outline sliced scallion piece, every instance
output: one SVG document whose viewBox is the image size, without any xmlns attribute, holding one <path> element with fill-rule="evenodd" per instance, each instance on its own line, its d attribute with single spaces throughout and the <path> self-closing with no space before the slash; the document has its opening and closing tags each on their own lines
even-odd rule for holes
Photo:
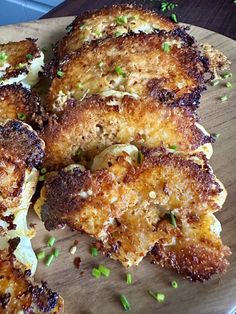
<svg viewBox="0 0 236 314">
<path fill-rule="evenodd" d="M 23 113 L 18 113 L 17 116 L 18 119 L 22 121 L 26 120 L 26 115 Z"/>
<path fill-rule="evenodd" d="M 39 260 L 43 260 L 44 259 L 46 255 L 45 252 L 41 251 L 40 250 L 37 254 L 37 259 Z"/>
<path fill-rule="evenodd" d="M 230 78 L 234 75 L 230 72 L 227 72 L 223 74 L 223 78 L 225 79 Z"/>
<path fill-rule="evenodd" d="M 212 81 L 211 82 L 212 87 L 213 86 L 217 86 L 220 82 L 219 80 L 214 80 Z"/>
<path fill-rule="evenodd" d="M 171 47 L 169 43 L 168 42 L 164 42 L 162 46 L 162 48 L 165 53 L 169 53 Z"/>
<path fill-rule="evenodd" d="M 40 182 L 45 181 L 45 177 L 46 179 L 45 175 L 40 175 L 38 178 L 38 179 Z"/>
<path fill-rule="evenodd" d="M 142 160 L 142 155 L 141 151 L 138 151 L 137 156 L 137 163 L 140 164 L 141 164 Z"/>
<path fill-rule="evenodd" d="M 126 77 L 126 74 L 120 66 L 116 66 L 115 68 L 115 72 L 119 75 L 123 77 Z"/>
<path fill-rule="evenodd" d="M 96 247 L 92 247 L 91 250 L 91 255 L 94 257 L 98 256 L 98 251 Z"/>
<path fill-rule="evenodd" d="M 51 235 L 48 239 L 47 244 L 48 247 L 52 247 L 54 244 L 56 240 L 56 238 L 52 236 Z"/>
<path fill-rule="evenodd" d="M 177 146 L 175 145 L 171 145 L 170 144 L 169 149 L 173 150 L 177 150 Z"/>
<path fill-rule="evenodd" d="M 26 58 L 32 60 L 33 59 L 33 55 L 32 54 L 28 54 L 27 53 Z"/>
<path fill-rule="evenodd" d="M 126 297 L 127 296 L 121 295 L 120 297 L 120 301 L 122 305 L 125 310 L 125 311 L 129 311 L 131 308 L 131 307 Z"/>
<path fill-rule="evenodd" d="M 173 22 L 178 23 L 177 17 L 176 14 L 172 13 L 171 16 L 171 20 L 172 18 Z"/>
<path fill-rule="evenodd" d="M 224 102 L 228 100 L 228 96 L 226 95 L 223 96 L 219 99 L 223 102 Z"/>
<path fill-rule="evenodd" d="M 110 269 L 106 267 L 103 265 L 99 265 L 98 269 L 102 275 L 106 276 L 104 277 L 109 277 L 110 273 Z"/>
<path fill-rule="evenodd" d="M 57 248 L 56 247 L 53 253 L 54 256 L 57 257 L 59 256 L 59 249 Z"/>
<path fill-rule="evenodd" d="M 231 88 L 233 86 L 231 82 L 227 82 L 226 85 L 227 88 Z"/>
<path fill-rule="evenodd" d="M 102 273 L 98 270 L 100 269 L 94 268 L 92 269 L 92 273 L 91 273 L 93 277 L 97 278 L 98 280 L 100 278 L 101 274 Z"/>
<path fill-rule="evenodd" d="M 48 268 L 53 261 L 54 257 L 54 256 L 52 253 L 51 255 L 49 255 L 45 263 L 45 264 Z"/>
<path fill-rule="evenodd" d="M 177 281 L 172 281 L 171 284 L 172 287 L 176 289 L 177 287 L 178 289 L 178 285 Z"/>
<path fill-rule="evenodd" d="M 118 25 L 122 25 L 127 23 L 128 21 L 128 17 L 126 16 L 120 16 L 116 18 L 116 22 Z"/>
<path fill-rule="evenodd" d="M 127 273 L 126 278 L 126 283 L 128 284 L 132 284 L 132 275 L 129 273 Z"/>
<path fill-rule="evenodd" d="M 165 299 L 165 295 L 162 293 L 155 293 L 149 290 L 149 294 L 158 302 L 159 302 L 159 303 L 164 301 Z"/>
<path fill-rule="evenodd" d="M 59 77 L 63 77 L 64 74 L 63 71 L 59 70 L 57 72 L 57 76 Z"/>
<path fill-rule="evenodd" d="M 0 51 L 0 63 L 5 62 L 8 58 L 8 54 L 7 56 L 6 52 L 2 51 L 1 53 Z"/>
<path fill-rule="evenodd" d="M 44 166 L 43 168 L 40 169 L 41 174 L 46 174 L 47 170 Z"/>
<path fill-rule="evenodd" d="M 171 219 L 171 223 L 176 229 L 177 226 L 176 219 L 175 215 L 171 212 L 170 215 Z"/>
</svg>

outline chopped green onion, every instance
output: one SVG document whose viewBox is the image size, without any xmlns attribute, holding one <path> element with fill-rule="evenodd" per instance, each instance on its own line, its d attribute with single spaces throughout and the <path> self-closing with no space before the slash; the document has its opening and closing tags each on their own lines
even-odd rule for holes
<svg viewBox="0 0 236 314">
<path fill-rule="evenodd" d="M 55 237 L 51 236 L 50 236 L 47 242 L 47 246 L 50 247 L 52 247 L 54 244 L 56 240 Z"/>
<path fill-rule="evenodd" d="M 101 36 L 102 34 L 102 32 L 98 30 L 95 30 L 93 33 L 97 36 Z"/>
<path fill-rule="evenodd" d="M 212 87 L 213 86 L 217 86 L 220 82 L 219 80 L 214 80 L 212 81 L 211 82 Z"/>
<path fill-rule="evenodd" d="M 37 259 L 39 260 L 43 260 L 44 259 L 46 255 L 45 252 L 41 251 L 40 250 L 37 254 Z"/>
<path fill-rule="evenodd" d="M 233 86 L 231 82 L 227 82 L 226 85 L 227 88 L 231 88 Z"/>
<path fill-rule="evenodd" d="M 50 255 L 49 255 L 46 261 L 45 265 L 48 267 L 49 267 L 52 262 L 54 258 L 54 255 L 52 254 Z"/>
<path fill-rule="evenodd" d="M 84 89 L 84 87 L 82 83 L 78 83 L 77 86 L 77 88 L 82 89 Z"/>
<path fill-rule="evenodd" d="M 223 73 L 223 78 L 226 78 L 224 79 L 229 78 L 230 78 L 234 75 L 232 73 L 228 72 L 224 74 Z"/>
<path fill-rule="evenodd" d="M 126 77 L 126 74 L 121 67 L 117 66 L 115 68 L 115 72 L 119 75 L 123 77 Z"/>
<path fill-rule="evenodd" d="M 91 255 L 94 257 L 98 256 L 98 251 L 96 247 L 92 247 L 91 250 Z"/>
<path fill-rule="evenodd" d="M 139 15 L 135 15 L 131 17 L 133 20 L 138 20 L 139 19 Z"/>
<path fill-rule="evenodd" d="M 219 138 L 220 134 L 218 133 L 212 133 L 210 134 L 213 139 L 216 140 Z"/>
<path fill-rule="evenodd" d="M 228 96 L 226 95 L 223 96 L 219 99 L 223 102 L 228 100 Z"/>
<path fill-rule="evenodd" d="M 63 77 L 64 73 L 60 70 L 57 71 L 57 76 L 59 77 Z"/>
<path fill-rule="evenodd" d="M 54 256 L 57 257 L 59 256 L 59 249 L 57 248 L 56 247 L 53 253 Z"/>
<path fill-rule="evenodd" d="M 44 166 L 43 169 L 42 167 L 40 171 L 41 173 L 42 174 L 46 174 L 47 170 Z"/>
<path fill-rule="evenodd" d="M 142 158 L 142 153 L 139 151 L 138 150 L 137 157 L 137 163 L 140 164 L 141 164 Z"/>
<path fill-rule="evenodd" d="M 104 64 L 104 62 L 103 61 L 99 61 L 97 65 L 99 68 L 102 68 Z"/>
<path fill-rule="evenodd" d="M 163 302 L 165 299 L 165 295 L 162 293 L 155 293 L 149 290 L 149 294 L 158 302 Z"/>
<path fill-rule="evenodd" d="M 86 24 L 84 23 L 80 25 L 79 29 L 82 30 L 85 28 Z"/>
<path fill-rule="evenodd" d="M 176 14 L 172 13 L 174 14 L 171 14 L 171 18 L 175 23 L 179 23 L 178 22 Z"/>
<path fill-rule="evenodd" d="M 129 272 L 126 277 L 126 283 L 128 284 L 132 284 L 132 276 Z"/>
<path fill-rule="evenodd" d="M 119 25 L 126 24 L 128 21 L 128 17 L 126 16 L 120 16 L 116 18 L 116 23 Z"/>
<path fill-rule="evenodd" d="M 131 307 L 127 299 L 124 295 L 121 295 L 120 297 L 120 301 L 122 305 L 125 310 L 125 311 L 129 311 L 131 308 Z"/>
<path fill-rule="evenodd" d="M 170 144 L 169 149 L 174 150 L 178 149 L 177 148 L 177 146 L 175 145 L 171 145 Z"/>
<path fill-rule="evenodd" d="M 104 277 L 109 277 L 110 273 L 110 269 L 102 265 L 99 265 L 98 269 L 102 275 L 106 276 Z"/>
<path fill-rule="evenodd" d="M 31 54 L 27 54 L 26 57 L 28 59 L 33 59 L 33 55 Z"/>
<path fill-rule="evenodd" d="M 100 279 L 101 273 L 99 270 L 100 269 L 94 268 L 92 270 L 92 276 L 98 279 L 99 277 Z"/>
<path fill-rule="evenodd" d="M 3 51 L 4 52 L 0 52 L 0 62 L 3 62 L 7 60 L 8 59 L 8 55 Z"/>
<path fill-rule="evenodd" d="M 16 67 L 17 69 L 21 69 L 25 67 L 27 65 L 24 63 L 19 63 Z"/>
<path fill-rule="evenodd" d="M 22 121 L 26 120 L 26 115 L 23 113 L 18 113 L 17 116 L 18 119 Z"/>
<path fill-rule="evenodd" d="M 124 33 L 121 31 L 116 31 L 115 34 L 116 37 L 118 37 L 122 35 Z"/>
<path fill-rule="evenodd" d="M 171 219 L 171 223 L 176 229 L 177 226 L 176 219 L 175 215 L 171 212 L 170 215 Z"/>
<path fill-rule="evenodd" d="M 172 281 L 171 284 L 172 287 L 176 289 L 177 287 L 178 289 L 178 285 L 177 281 Z"/>
<path fill-rule="evenodd" d="M 39 176 L 38 180 L 41 181 L 39 182 L 45 181 L 45 175 L 40 175 L 42 176 Z"/>
<path fill-rule="evenodd" d="M 171 47 L 169 43 L 168 42 L 164 42 L 162 46 L 162 48 L 165 53 L 169 53 Z"/>
</svg>

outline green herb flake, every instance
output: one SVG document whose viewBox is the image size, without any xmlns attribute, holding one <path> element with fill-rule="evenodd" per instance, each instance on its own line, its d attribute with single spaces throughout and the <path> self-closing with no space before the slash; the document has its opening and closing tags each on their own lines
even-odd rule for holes
<svg viewBox="0 0 236 314">
<path fill-rule="evenodd" d="M 42 182 L 45 181 L 45 177 L 46 179 L 45 175 L 40 175 L 38 179 L 41 183 Z"/>
<path fill-rule="evenodd" d="M 78 83 L 77 86 L 77 88 L 83 90 L 84 88 L 83 84 L 82 83 Z"/>
<path fill-rule="evenodd" d="M 99 69 L 100 68 L 101 69 L 103 67 L 104 63 L 102 60 L 100 61 L 99 61 L 97 65 Z"/>
<path fill-rule="evenodd" d="M 224 102 L 228 100 L 228 96 L 226 95 L 223 96 L 219 99 L 223 102 Z"/>
<path fill-rule="evenodd" d="M 227 72 L 225 73 L 221 76 L 225 79 L 233 77 L 233 74 L 231 72 Z"/>
<path fill-rule="evenodd" d="M 166 53 L 169 53 L 171 48 L 170 44 L 168 42 L 164 42 L 162 46 L 162 50 Z"/>
<path fill-rule="evenodd" d="M 137 163 L 140 164 L 141 164 L 142 160 L 142 155 L 141 151 L 138 151 L 137 156 Z"/>
<path fill-rule="evenodd" d="M 53 253 L 54 257 L 58 257 L 59 255 L 59 249 L 57 248 L 56 247 Z"/>
<path fill-rule="evenodd" d="M 110 269 L 106 267 L 103 265 L 99 265 L 98 269 L 103 276 L 108 277 L 110 276 Z"/>
<path fill-rule="evenodd" d="M 18 119 L 22 121 L 25 121 L 26 119 L 26 115 L 23 113 L 18 113 L 17 116 Z"/>
<path fill-rule="evenodd" d="M 93 257 L 97 257 L 98 255 L 98 251 L 96 247 L 92 247 L 91 250 L 91 254 Z"/>
<path fill-rule="evenodd" d="M 82 23 L 79 28 L 81 30 L 83 30 L 86 26 L 86 24 L 84 23 Z"/>
<path fill-rule="evenodd" d="M 171 145 L 170 144 L 169 149 L 177 151 L 175 150 L 177 150 L 177 146 L 175 145 Z"/>
<path fill-rule="evenodd" d="M 121 31 L 116 31 L 115 34 L 116 37 L 119 37 L 123 35 L 123 32 Z"/>
<path fill-rule="evenodd" d="M 129 311 L 131 308 L 131 307 L 126 297 L 127 296 L 121 295 L 120 297 L 120 301 L 125 311 Z"/>
<path fill-rule="evenodd" d="M 176 228 L 177 227 L 176 218 L 175 216 L 171 211 L 170 216 L 171 220 L 171 224 Z"/>
<path fill-rule="evenodd" d="M 49 267 L 53 261 L 54 259 L 54 255 L 52 254 L 50 255 L 49 255 L 45 263 L 46 266 Z"/>
<path fill-rule="evenodd" d="M 116 66 L 115 68 L 115 72 L 119 75 L 125 78 L 126 76 L 126 74 L 120 66 Z"/>
<path fill-rule="evenodd" d="M 63 77 L 64 73 L 60 70 L 57 71 L 57 76 L 59 77 Z"/>
<path fill-rule="evenodd" d="M 26 65 L 25 63 L 20 63 L 15 67 L 18 69 L 22 69 L 27 66 Z"/>
<path fill-rule="evenodd" d="M 32 60 L 33 59 L 33 55 L 32 54 L 28 54 L 27 53 L 26 58 Z"/>
<path fill-rule="evenodd" d="M 44 167 L 40 169 L 40 173 L 42 174 L 46 174 L 47 173 L 47 169 Z"/>
<path fill-rule="evenodd" d="M 127 23 L 128 21 L 128 17 L 126 16 L 120 16 L 116 18 L 116 22 L 118 25 L 122 25 Z"/>
<path fill-rule="evenodd" d="M 56 238 L 52 236 L 51 235 L 48 239 L 47 244 L 48 247 L 52 247 L 54 244 L 56 240 Z"/>
<path fill-rule="evenodd" d="M 37 259 L 39 260 L 43 260 L 46 256 L 45 252 L 41 251 L 40 250 L 37 254 Z"/>
<path fill-rule="evenodd" d="M 227 88 L 232 88 L 233 86 L 231 82 L 228 82 L 225 84 Z"/>
<path fill-rule="evenodd" d="M 159 303 L 164 301 L 165 299 L 165 295 L 162 293 L 157 293 L 159 292 L 155 293 L 149 290 L 149 294 L 158 302 L 159 302 Z"/>
<path fill-rule="evenodd" d="M 218 80 L 213 80 L 212 82 L 211 80 L 211 85 L 214 86 L 215 86 L 219 85 L 220 81 Z"/>
<path fill-rule="evenodd" d="M 178 22 L 176 14 L 172 13 L 171 16 L 172 21 L 176 23 L 178 23 Z"/>
<path fill-rule="evenodd" d="M 171 285 L 174 289 L 177 289 L 178 288 L 178 284 L 177 281 L 173 281 L 172 280 Z"/>
<path fill-rule="evenodd" d="M 0 51 L 0 63 L 1 63 L 5 62 L 8 58 L 8 54 L 7 56 L 6 52 L 2 51 L 1 53 Z"/>
<path fill-rule="evenodd" d="M 126 276 L 126 283 L 128 284 L 132 284 L 132 275 L 129 273 L 127 273 Z"/>
<path fill-rule="evenodd" d="M 98 270 L 100 269 L 94 268 L 92 269 L 92 273 L 91 273 L 93 277 L 96 277 L 94 278 L 99 279 L 101 275 L 101 272 Z"/>
</svg>

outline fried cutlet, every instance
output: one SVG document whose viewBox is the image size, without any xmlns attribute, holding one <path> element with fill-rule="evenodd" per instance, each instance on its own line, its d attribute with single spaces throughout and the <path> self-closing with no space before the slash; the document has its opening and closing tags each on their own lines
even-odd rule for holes
<svg viewBox="0 0 236 314">
<path fill-rule="evenodd" d="M 22 120 L 35 128 L 41 127 L 46 119 L 45 113 L 42 105 L 38 96 L 33 92 L 24 87 L 20 84 L 12 84 L 8 85 L 0 86 L 0 124 L 4 124 L 7 120 L 18 119 Z"/>
<path fill-rule="evenodd" d="M 172 31 L 172 32 L 180 35 L 184 41 L 187 41 L 190 45 L 194 42 L 193 38 L 189 35 L 181 28 L 176 24 L 152 11 L 143 9 L 134 5 L 116 5 L 108 7 L 92 12 L 86 13 L 85 15 L 76 17 L 74 21 L 67 27 L 67 35 L 57 44 L 56 54 L 57 58 L 61 59 L 68 54 L 81 48 L 84 43 L 103 39 L 107 37 L 118 37 L 131 32 L 136 33 L 151 33 L 155 30 L 159 31 L 164 30 L 168 32 Z"/>
<path fill-rule="evenodd" d="M 15 256 L 9 250 L 0 250 L 0 313 L 10 314 L 15 313 L 33 313 L 37 314 L 41 313 L 56 314 L 63 313 L 64 302 L 62 298 L 48 287 L 46 281 L 39 284 L 34 283 L 29 270 L 25 270 L 24 266 L 16 260 Z"/>
<path fill-rule="evenodd" d="M 4 43 L 0 44 L 0 85 L 4 85 L 21 82 L 23 84 L 27 86 L 32 86 L 36 84 L 39 79 L 38 74 L 44 64 L 44 57 L 43 53 L 39 49 L 39 48 L 36 44 L 36 40 L 30 38 L 17 42 L 12 42 Z"/>
<path fill-rule="evenodd" d="M 180 42 L 179 36 L 157 33 L 153 34 L 132 34 L 124 37 L 110 38 L 83 46 L 79 51 L 65 58 L 60 64 L 60 69 L 52 82 L 47 99 L 47 106 L 49 111 L 54 112 L 58 112 L 63 109 L 64 103 L 69 99 L 73 99 L 80 100 L 91 94 L 97 94 L 107 97 L 111 96 L 119 98 L 129 95 L 135 98 L 143 98 L 148 96 L 167 105 L 178 106 L 183 106 L 188 105 L 194 108 L 198 103 L 201 92 L 204 88 L 205 77 L 208 72 L 207 62 L 196 49 Z"/>
<path fill-rule="evenodd" d="M 135 146 L 129 145 L 115 145 L 108 148 L 95 158 L 92 167 L 92 171 L 84 170 L 74 165 L 49 176 L 41 192 L 41 198 L 35 203 L 35 211 L 40 214 L 45 226 L 49 230 L 66 224 L 73 229 L 82 231 L 102 241 L 105 249 L 113 258 L 118 260 L 125 266 L 137 265 L 160 238 L 160 234 L 155 232 L 157 224 L 167 215 L 174 215 L 177 223 L 184 217 L 190 215 L 197 215 L 210 214 L 220 209 L 225 200 L 226 194 L 224 187 L 216 178 L 206 162 L 196 156 L 190 156 L 154 150 L 144 150 L 142 156 Z M 166 244 L 171 244 L 173 240 L 169 238 Z"/>
<path fill-rule="evenodd" d="M 68 102 L 64 110 L 59 117 L 53 116 L 49 121 L 49 123 L 40 134 L 46 145 L 45 168 L 54 169 L 68 165 L 75 162 L 81 162 L 93 158 L 104 149 L 109 146 L 116 143 L 125 144 L 133 143 L 151 148 L 162 146 L 177 151 L 181 151 L 185 153 L 190 153 L 196 151 L 204 151 L 208 158 L 210 158 L 212 151 L 211 145 L 212 139 L 204 130 L 200 129 L 197 123 L 197 115 L 186 107 L 167 107 L 154 100 L 146 98 L 141 100 L 137 100 L 127 96 L 118 102 L 111 99 L 104 99 L 98 96 L 92 96 L 80 102 Z"/>
</svg>

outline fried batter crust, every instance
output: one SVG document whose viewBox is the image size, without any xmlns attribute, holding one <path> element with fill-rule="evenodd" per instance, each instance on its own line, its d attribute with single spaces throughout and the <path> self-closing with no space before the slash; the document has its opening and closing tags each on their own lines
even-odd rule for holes
<svg viewBox="0 0 236 314">
<path fill-rule="evenodd" d="M 101 94 L 107 96 L 110 92 L 122 95 L 122 93 L 129 93 L 136 97 L 142 97 L 149 96 L 166 104 L 177 105 L 181 106 L 188 105 L 194 107 L 198 104 L 201 92 L 204 88 L 204 75 L 208 70 L 207 64 L 196 49 L 180 43 L 179 37 L 160 32 L 153 34 L 131 34 L 124 37 L 114 38 L 109 38 L 86 45 L 77 52 L 68 57 L 63 60 L 60 65 L 60 69 L 62 73 L 61 77 L 55 77 L 50 88 L 47 100 L 48 110 L 51 111 L 60 110 L 60 108 L 66 100 L 71 98 L 82 99 L 88 94 Z M 171 47 L 168 53 L 164 51 L 163 46 L 165 42 L 169 42 Z M 98 66 L 102 62 L 102 66 Z"/>
<path fill-rule="evenodd" d="M 55 292 L 48 288 L 47 283 L 43 282 L 40 284 L 35 284 L 30 276 L 30 271 L 25 270 L 23 266 L 17 261 L 12 253 L 2 249 L 0 252 L 0 313 L 11 314 L 23 310 L 30 313 L 36 313 L 34 314 L 45 313 L 58 314 L 63 312 L 64 303 L 62 298 Z"/>
<path fill-rule="evenodd" d="M 11 84 L 9 85 L 0 86 L 0 122 L 1 124 L 5 123 L 7 119 L 18 119 L 18 114 L 22 113 L 25 114 L 25 122 L 31 125 L 35 128 L 42 127 L 43 123 L 46 119 L 44 110 L 42 105 L 41 105 L 39 97 L 33 92 L 25 88 L 20 84 Z"/>
<path fill-rule="evenodd" d="M 47 125 L 40 135 L 45 142 L 46 146 L 46 152 L 45 167 L 53 169 L 68 165 L 76 160 L 75 152 L 80 148 L 88 158 L 93 158 L 105 148 L 116 143 L 126 144 L 131 143 L 148 147 L 153 147 L 164 146 L 165 148 L 176 146 L 177 151 L 190 153 L 204 144 L 214 141 L 210 136 L 204 134 L 195 124 L 197 120 L 196 114 L 187 108 L 181 107 L 175 107 L 171 108 L 150 99 L 135 100 L 127 95 L 121 102 L 116 104 L 112 99 L 103 99 L 98 96 L 93 96 L 80 102 L 69 102 L 62 113 L 61 117 L 52 117 Z"/>
</svg>

